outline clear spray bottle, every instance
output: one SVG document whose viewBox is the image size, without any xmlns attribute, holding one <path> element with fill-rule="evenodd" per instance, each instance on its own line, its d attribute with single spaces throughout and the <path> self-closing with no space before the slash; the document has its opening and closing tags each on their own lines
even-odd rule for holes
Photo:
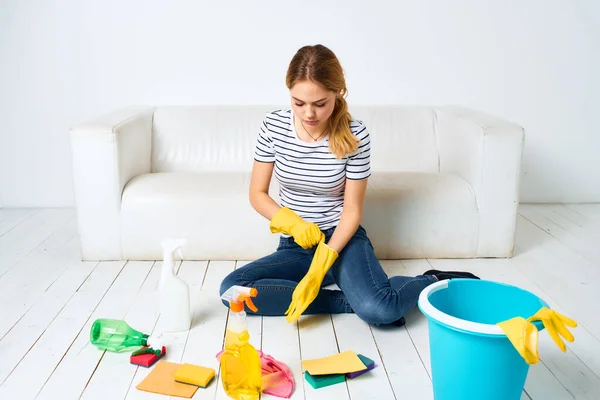
<svg viewBox="0 0 600 400">
<path fill-rule="evenodd" d="M 160 313 L 162 332 L 177 332 L 189 330 L 191 322 L 189 286 L 174 273 L 175 262 L 174 261 L 174 253 L 178 250 L 182 259 L 181 248 L 187 241 L 184 239 L 170 239 L 162 241 L 163 253 L 163 263 L 159 285 L 160 297 Z"/>
<path fill-rule="evenodd" d="M 262 388 L 261 362 L 258 352 L 249 342 L 248 326 L 244 309 L 244 303 L 253 311 L 258 311 L 251 298 L 258 295 L 257 289 L 240 286 L 232 286 L 220 297 L 230 304 L 230 312 L 225 341 L 225 348 L 220 360 L 223 388 L 228 396 L 237 400 L 255 400 L 259 398 Z"/>
</svg>

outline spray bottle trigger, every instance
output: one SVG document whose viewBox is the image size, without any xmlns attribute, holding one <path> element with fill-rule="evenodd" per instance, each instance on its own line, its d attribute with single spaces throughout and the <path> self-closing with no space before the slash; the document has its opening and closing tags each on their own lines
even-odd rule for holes
<svg viewBox="0 0 600 400">
<path fill-rule="evenodd" d="M 251 297 L 245 297 L 245 302 L 249 309 L 250 309 L 255 312 L 259 311 L 251 299 Z"/>
</svg>

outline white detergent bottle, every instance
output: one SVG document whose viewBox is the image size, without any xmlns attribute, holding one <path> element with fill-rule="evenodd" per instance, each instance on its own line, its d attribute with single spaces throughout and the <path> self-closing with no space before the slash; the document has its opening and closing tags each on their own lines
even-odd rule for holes
<svg viewBox="0 0 600 400">
<path fill-rule="evenodd" d="M 180 257 L 183 259 L 181 252 L 181 247 L 188 241 L 184 239 L 168 239 L 161 243 L 163 250 L 163 263 L 159 287 L 160 295 L 160 323 L 163 332 L 177 332 L 189 330 L 191 322 L 190 305 L 189 286 L 174 273 L 174 259 L 175 251 L 179 250 Z"/>
</svg>

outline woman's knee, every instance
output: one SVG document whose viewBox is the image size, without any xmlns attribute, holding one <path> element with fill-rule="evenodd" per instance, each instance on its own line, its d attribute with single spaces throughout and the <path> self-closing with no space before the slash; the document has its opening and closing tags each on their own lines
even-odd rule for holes
<svg viewBox="0 0 600 400">
<path fill-rule="evenodd" d="M 220 295 L 222 295 L 226 290 L 235 285 L 240 286 L 250 286 L 254 283 L 257 278 L 255 271 L 257 267 L 258 267 L 263 263 L 265 258 L 250 262 L 242 267 L 236 269 L 230 273 L 225 277 L 221 283 L 220 290 Z"/>
<path fill-rule="evenodd" d="M 390 324 L 396 321 L 404 315 L 397 310 L 393 310 L 381 308 L 365 308 L 358 310 L 354 310 L 357 316 L 362 320 L 372 325 L 383 325 Z"/>
<path fill-rule="evenodd" d="M 362 320 L 372 325 L 384 325 L 393 323 L 403 317 L 407 311 L 403 306 L 402 301 L 391 289 L 388 294 L 383 294 L 369 298 L 365 298 L 355 304 L 356 305 L 351 304 L 352 309 L 357 316 Z"/>
<path fill-rule="evenodd" d="M 219 292 L 221 297 L 225 292 L 226 290 L 235 285 L 243 286 L 243 284 L 241 280 L 241 275 L 239 270 L 234 270 L 229 274 L 225 277 L 221 283 Z"/>
</svg>

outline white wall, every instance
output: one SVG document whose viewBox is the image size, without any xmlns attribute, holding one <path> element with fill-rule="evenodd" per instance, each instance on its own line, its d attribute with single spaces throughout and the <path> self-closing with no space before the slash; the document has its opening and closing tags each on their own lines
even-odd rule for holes
<svg viewBox="0 0 600 400">
<path fill-rule="evenodd" d="M 73 206 L 68 129 L 74 123 L 119 107 L 134 104 L 271 104 L 288 102 L 284 79 L 289 58 L 304 44 L 324 43 L 335 51 L 346 69 L 351 102 L 355 104 L 455 104 L 469 106 L 516 121 L 526 127 L 527 134 L 523 163 L 522 202 L 577 202 L 600 201 L 600 136 L 592 112 L 600 109 L 600 27 L 596 23 L 600 8 L 594 0 L 568 1 L 533 0 L 525 1 L 320 1 L 162 1 L 0 0 L 0 206 Z"/>
</svg>

